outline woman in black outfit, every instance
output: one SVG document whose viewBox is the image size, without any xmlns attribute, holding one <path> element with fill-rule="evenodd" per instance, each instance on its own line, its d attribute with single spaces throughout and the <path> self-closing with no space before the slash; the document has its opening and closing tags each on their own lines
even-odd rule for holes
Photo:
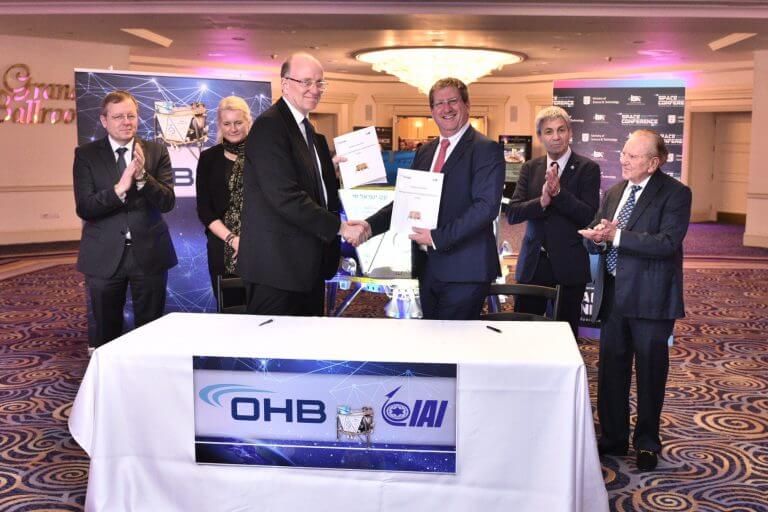
<svg viewBox="0 0 768 512">
<path fill-rule="evenodd" d="M 198 161 L 196 181 L 198 217 L 206 228 L 208 265 L 214 296 L 217 292 L 217 276 L 232 276 L 235 272 L 235 266 L 239 244 L 240 222 L 243 194 L 243 180 L 244 146 L 252 121 L 249 107 L 242 98 L 234 96 L 222 98 L 217 109 L 217 136 L 218 144 L 202 152 Z"/>
</svg>

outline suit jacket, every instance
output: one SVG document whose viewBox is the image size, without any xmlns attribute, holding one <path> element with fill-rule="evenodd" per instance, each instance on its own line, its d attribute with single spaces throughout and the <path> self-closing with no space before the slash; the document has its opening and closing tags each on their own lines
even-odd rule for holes
<svg viewBox="0 0 768 512">
<path fill-rule="evenodd" d="M 77 269 L 85 274 L 104 278 L 111 277 L 117 269 L 125 248 L 125 233 L 129 228 L 137 263 L 146 275 L 158 274 L 176 265 L 177 259 L 169 231 L 161 215 L 172 210 L 175 204 L 172 167 L 166 146 L 157 143 L 136 139 L 135 143 L 141 144 L 145 158 L 145 168 L 149 177 L 140 191 L 134 183 L 127 193 L 123 203 L 113 188 L 120 178 L 115 157 L 107 137 L 101 139 L 76 148 L 73 170 L 73 181 L 77 215 L 84 221 L 77 264 Z"/>
<path fill-rule="evenodd" d="M 521 283 L 528 283 L 532 281 L 543 247 L 547 250 L 557 282 L 563 285 L 576 285 L 591 281 L 588 255 L 583 245 L 581 236 L 576 232 L 591 222 L 599 206 L 600 168 L 595 162 L 572 152 L 560 179 L 560 192 L 545 210 L 540 206 L 540 198 L 545 179 L 547 156 L 542 156 L 524 163 L 517 185 L 509 206 L 508 219 L 510 225 L 527 221 L 525 236 L 522 243 L 516 268 L 516 280 Z"/>
<path fill-rule="evenodd" d="M 630 216 L 626 228 L 622 230 L 618 255 L 613 308 L 626 317 L 652 319 L 674 319 L 684 317 L 683 286 L 683 241 L 689 225 L 692 198 L 690 188 L 661 171 L 656 171 L 649 180 Z M 600 254 L 598 274 L 595 281 L 595 295 L 592 319 L 602 318 L 601 311 L 606 269 L 605 257 L 610 247 L 610 243 L 603 247 L 585 239 L 585 245 L 591 253 Z M 607 191 L 602 205 L 591 225 L 597 225 L 601 219 L 613 219 L 617 207 L 628 181 L 623 181 Z"/>
<path fill-rule="evenodd" d="M 238 272 L 244 280 L 290 291 L 309 292 L 320 278 L 327 279 L 333 276 L 337 270 L 340 256 L 338 183 L 326 139 L 316 132 L 314 140 L 327 193 L 327 208 L 322 206 L 322 191 L 317 188 L 314 161 L 303 136 L 285 100 L 281 99 L 256 119 L 250 131 L 246 144 L 244 175 L 244 201 L 242 215 L 242 228 L 238 258 Z"/>
<path fill-rule="evenodd" d="M 414 277 L 421 278 L 427 263 L 436 279 L 445 282 L 490 282 L 500 275 L 500 268 L 496 240 L 493 230 L 493 222 L 498 216 L 505 175 L 505 167 L 502 148 L 499 144 L 485 137 L 469 126 L 446 161 L 441 171 L 444 177 L 437 227 L 431 231 L 436 250 L 430 247 L 426 253 L 415 244 L 412 248 L 412 270 Z M 412 168 L 428 172 L 440 140 L 436 139 L 418 148 Z M 381 234 L 389 229 L 392 211 L 392 203 L 368 219 L 374 234 Z"/>
</svg>

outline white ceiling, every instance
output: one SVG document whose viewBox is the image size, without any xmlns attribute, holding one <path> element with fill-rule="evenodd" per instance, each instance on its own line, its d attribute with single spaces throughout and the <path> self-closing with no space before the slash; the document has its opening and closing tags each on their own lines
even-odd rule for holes
<svg viewBox="0 0 768 512">
<path fill-rule="evenodd" d="M 369 65 L 355 60 L 351 54 L 358 49 L 398 45 L 465 45 L 513 50 L 527 55 L 527 61 L 494 72 L 493 76 L 511 80 L 525 80 L 548 75 L 571 76 L 684 69 L 725 69 L 750 66 L 753 51 L 768 49 L 768 0 L 714 1 L 709 0 L 581 2 L 574 0 L 554 2 L 529 1 L 439 2 L 376 1 L 294 2 L 136 0 L 120 2 L 80 1 L 17 2 L 0 0 L 0 34 L 44 37 L 129 45 L 134 64 L 165 64 L 169 67 L 235 67 L 243 70 L 277 66 L 291 51 L 306 50 L 321 59 L 328 73 L 357 75 L 361 79 L 378 75 Z M 147 28 L 173 40 L 168 49 L 121 32 L 119 28 Z M 757 36 L 715 52 L 706 43 L 734 32 L 756 32 Z"/>
</svg>

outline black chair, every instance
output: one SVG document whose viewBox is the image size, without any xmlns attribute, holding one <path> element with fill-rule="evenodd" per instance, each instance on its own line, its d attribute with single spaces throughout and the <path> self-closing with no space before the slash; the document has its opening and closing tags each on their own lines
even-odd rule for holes
<svg viewBox="0 0 768 512">
<path fill-rule="evenodd" d="M 527 284 L 491 284 L 488 299 L 488 313 L 481 315 L 481 320 L 508 321 L 554 321 L 559 319 L 560 286 L 551 287 Z M 499 311 L 498 300 L 498 295 L 521 297 L 519 296 L 546 298 L 550 303 L 548 309 L 551 313 L 547 316 L 511 311 Z"/>
<path fill-rule="evenodd" d="M 240 277 L 226 277 L 218 276 L 217 283 L 217 313 L 245 313 L 246 309 L 245 289 L 243 281 Z"/>
</svg>

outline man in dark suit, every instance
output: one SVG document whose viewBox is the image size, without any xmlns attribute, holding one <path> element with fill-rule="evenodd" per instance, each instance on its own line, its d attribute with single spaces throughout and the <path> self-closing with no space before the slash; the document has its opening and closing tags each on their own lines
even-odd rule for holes
<svg viewBox="0 0 768 512">
<path fill-rule="evenodd" d="M 508 208 L 508 222 L 512 224 L 528 221 L 516 267 L 516 280 L 520 283 L 548 286 L 561 285 L 561 293 L 559 318 L 569 323 L 575 337 L 577 337 L 582 301 L 587 281 L 591 280 L 588 255 L 577 231 L 591 222 L 599 205 L 600 169 L 596 163 L 573 152 L 569 146 L 572 135 L 570 117 L 561 107 L 550 106 L 540 111 L 535 120 L 536 132 L 547 154 L 524 163 L 518 182 Z M 515 310 L 543 315 L 547 307 L 545 299 L 520 297 L 515 300 Z"/>
<path fill-rule="evenodd" d="M 492 223 L 498 217 L 505 172 L 503 151 L 500 145 L 477 132 L 469 123 L 470 106 L 467 86 L 456 78 L 446 78 L 437 81 L 432 87 L 429 94 L 431 112 L 440 132 L 440 137 L 418 148 L 412 168 L 429 172 L 442 172 L 444 176 L 437 226 L 434 230 L 413 227 L 412 268 L 413 276 L 418 278 L 421 305 L 425 319 L 477 319 L 491 282 L 500 275 L 499 257 Z M 380 234 L 389 229 L 392 212 L 391 204 L 362 222 L 368 236 Z"/>
<path fill-rule="evenodd" d="M 272 314 L 302 316 L 321 316 L 324 312 L 325 279 L 332 277 L 337 270 L 340 256 L 339 235 L 354 241 L 362 232 L 362 226 L 353 227 L 341 222 L 339 214 L 338 184 L 332 159 L 325 138 L 315 132 L 308 119 L 308 114 L 316 108 L 327 85 L 321 64 L 309 54 L 299 53 L 287 58 L 281 69 L 282 98 L 258 117 L 248 135 L 245 156 L 242 225 L 237 268 L 246 286 L 247 312 L 251 314 Z"/>
<path fill-rule="evenodd" d="M 629 397 L 633 357 L 635 361 L 637 392 L 637 420 L 632 440 L 639 469 L 648 472 L 656 467 L 661 446 L 659 427 L 668 370 L 668 339 L 673 331 L 675 320 L 684 316 L 683 293 L 683 242 L 689 223 L 692 197 L 690 189 L 659 169 L 669 154 L 662 138 L 652 130 L 637 130 L 630 135 L 620 155 L 623 181 L 607 191 L 602 205 L 589 229 L 580 231 L 590 252 L 600 254 L 593 313 L 593 319 L 602 319 L 598 381 L 598 414 L 602 435 L 597 445 L 602 455 L 627 455 L 629 433 Z"/>
<path fill-rule="evenodd" d="M 138 104 L 130 93 L 116 90 L 103 99 L 100 119 L 108 137 L 78 147 L 75 151 L 73 178 L 77 214 L 84 220 L 77 265 L 78 270 L 84 273 L 90 296 L 95 325 L 91 333 L 90 345 L 97 347 L 121 335 L 127 287 L 130 283 L 135 323 L 138 327 L 162 316 L 165 307 L 167 270 L 176 265 L 177 260 L 168 228 L 161 214 L 171 210 L 175 203 L 171 162 L 165 146 L 136 138 Z"/>
</svg>

